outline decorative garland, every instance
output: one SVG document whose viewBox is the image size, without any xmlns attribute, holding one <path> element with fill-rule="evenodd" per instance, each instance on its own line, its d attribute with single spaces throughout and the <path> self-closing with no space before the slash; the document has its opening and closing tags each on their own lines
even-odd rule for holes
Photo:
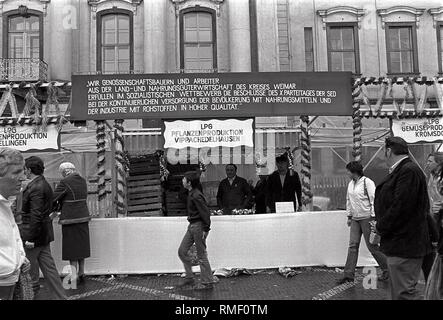
<svg viewBox="0 0 443 320">
<path fill-rule="evenodd" d="M 291 149 L 288 145 L 287 147 L 285 147 L 286 152 L 285 152 L 287 156 L 289 164 L 290 175 L 293 176 L 294 174 L 295 167 L 294 164 L 294 159 L 292 151 L 291 153 Z"/>
<path fill-rule="evenodd" d="M 353 105 L 353 113 L 352 117 L 353 121 L 353 156 L 355 161 L 361 161 L 362 149 L 361 151 L 362 140 L 361 136 L 362 132 L 362 125 L 360 107 L 360 99 L 357 99 L 362 92 L 361 88 L 354 84 L 352 92 L 352 97 L 354 102 Z"/>
<path fill-rule="evenodd" d="M 41 105 L 39 101 L 36 97 L 36 91 L 35 87 L 32 83 L 25 97 L 25 105 L 23 111 L 23 116 L 30 117 L 33 119 L 33 130 L 34 132 L 38 131 L 41 120 L 40 115 L 40 107 Z M 48 120 L 46 120 L 46 125 L 48 122 Z M 19 117 L 22 118 L 22 115 Z"/>
<path fill-rule="evenodd" d="M 254 214 L 254 211 L 251 209 L 234 209 L 230 212 L 232 212 L 232 215 L 247 215 Z"/>
<path fill-rule="evenodd" d="M 443 112 L 443 94 L 437 88 L 436 93 L 436 99 L 439 106 L 439 110 L 425 110 L 425 108 L 427 97 L 427 87 L 432 85 L 436 88 L 443 83 L 443 77 L 395 77 L 391 78 L 383 77 L 378 78 L 372 77 L 363 77 L 355 79 L 353 85 L 355 86 L 359 86 L 361 90 L 361 97 L 355 98 L 360 100 L 363 105 L 368 107 L 369 111 L 364 113 L 364 117 L 385 117 L 391 114 L 398 118 L 422 116 L 435 117 Z M 373 114 L 369 100 L 366 85 L 380 85 L 380 89 L 377 102 L 374 109 L 374 114 Z M 393 84 L 402 85 L 405 92 L 405 96 L 400 106 L 398 105 L 393 96 L 392 87 Z M 393 99 L 394 112 L 387 112 L 383 114 L 381 112 L 386 95 Z M 406 111 L 406 101 L 413 98 L 414 104 L 414 111 Z M 417 93 L 417 89 L 414 85 L 425 86 L 421 92 L 420 97 Z"/>
<path fill-rule="evenodd" d="M 116 200 L 117 214 L 120 215 L 125 215 L 125 201 L 126 195 L 125 191 L 126 185 L 126 174 L 127 166 L 124 154 L 124 144 L 123 133 L 124 129 L 122 124 L 124 120 L 118 119 L 114 121 L 115 135 L 115 165 L 117 173 L 117 189 L 116 193 L 117 201 Z"/>
<path fill-rule="evenodd" d="M 96 121 L 96 128 L 97 150 L 97 166 L 98 184 L 97 186 L 100 215 L 104 217 L 106 210 L 106 195 L 107 197 L 106 189 L 105 176 L 106 172 L 105 163 L 105 151 L 106 151 L 105 147 L 106 145 L 105 140 L 106 136 L 105 129 L 105 121 Z"/>
<path fill-rule="evenodd" d="M 0 117 L 2 116 L 8 104 L 9 103 L 13 119 L 18 117 L 18 112 L 17 103 L 15 97 L 15 96 L 12 92 L 12 86 L 8 85 L 6 85 L 6 90 L 2 95 L 1 99 L 0 100 Z"/>
<path fill-rule="evenodd" d="M 165 156 L 163 150 L 157 150 L 155 154 L 159 161 L 160 171 L 160 181 L 163 182 L 167 181 L 168 177 L 170 173 L 167 168 L 167 164 Z"/>
<path fill-rule="evenodd" d="M 301 155 L 301 161 L 302 191 L 302 204 L 305 206 L 309 205 L 312 201 L 313 195 L 311 191 L 310 181 L 311 177 L 311 143 L 309 134 L 308 130 L 309 124 L 309 116 L 301 116 L 300 118 L 301 122 L 300 126 L 301 132 L 301 148 L 302 146 Z"/>
<path fill-rule="evenodd" d="M 59 118 L 61 115 L 58 99 L 58 88 L 54 87 L 53 83 L 49 83 L 47 90 L 47 98 L 46 105 L 42 113 L 42 128 L 45 129 L 47 125 L 48 117 L 48 115 L 50 111 L 51 106 L 54 106 L 56 113 L 56 114 Z"/>
<path fill-rule="evenodd" d="M 257 152 L 255 155 L 255 159 L 256 175 L 258 176 L 263 175 L 263 169 L 267 167 L 266 161 L 262 160 L 262 158 L 261 154 Z"/>
</svg>

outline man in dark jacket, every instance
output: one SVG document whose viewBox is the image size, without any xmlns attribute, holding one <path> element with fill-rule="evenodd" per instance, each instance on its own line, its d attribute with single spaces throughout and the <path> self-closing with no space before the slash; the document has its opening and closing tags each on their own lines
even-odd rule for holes
<svg viewBox="0 0 443 320">
<path fill-rule="evenodd" d="M 232 214 L 232 209 L 247 209 L 251 207 L 252 203 L 252 192 L 250 187 L 247 181 L 243 178 L 237 176 L 237 166 L 234 164 L 228 164 L 225 168 L 226 173 L 227 177 L 220 182 L 217 194 L 217 199 L 218 207 L 223 210 L 223 213 L 228 215 Z"/>
<path fill-rule="evenodd" d="M 204 196 L 198 188 L 199 182 L 199 175 L 194 172 L 188 172 L 184 174 L 183 185 L 189 192 L 187 202 L 187 209 L 189 225 L 186 233 L 180 245 L 178 252 L 179 257 L 183 263 L 185 269 L 186 275 L 185 279 L 179 286 L 193 285 L 195 283 L 191 260 L 188 254 L 190 248 L 195 243 L 199 263 L 201 272 L 201 282 L 202 286 L 195 289 L 211 289 L 214 281 L 212 271 L 208 260 L 206 248 L 206 239 L 210 230 L 211 221 L 210 217 L 210 213 Z"/>
<path fill-rule="evenodd" d="M 267 195 L 266 199 L 267 207 L 267 212 L 276 212 L 276 202 L 293 202 L 295 211 L 299 210 L 300 212 L 302 206 L 301 197 L 301 183 L 297 172 L 289 170 L 289 161 L 286 154 L 276 157 L 277 170 L 270 175 L 267 180 Z M 298 207 L 296 206 L 298 201 Z"/>
<path fill-rule="evenodd" d="M 424 255 L 427 253 L 430 242 L 427 220 L 427 214 L 429 210 L 429 203 L 426 180 L 425 176 L 419 166 L 409 159 L 408 155 L 409 151 L 407 143 L 400 137 L 388 137 L 385 144 L 385 156 L 390 167 L 389 174 L 376 188 L 374 208 L 377 222 L 376 229 L 381 236 L 380 249 L 386 255 L 389 273 L 391 299 L 395 300 L 404 299 L 420 299 L 420 295 L 416 287 L 420 273 Z"/>
<path fill-rule="evenodd" d="M 54 295 L 58 299 L 67 299 L 64 291 L 61 280 L 51 253 L 50 244 L 54 239 L 54 235 L 52 221 L 49 216 L 53 208 L 52 204 L 53 196 L 52 189 L 43 176 L 44 168 L 43 161 L 37 157 L 33 156 L 25 159 L 25 174 L 30 181 L 23 191 L 21 211 L 22 219 L 22 223 L 20 227 L 21 234 L 27 257 L 31 263 L 31 275 L 35 292 L 39 290 L 39 267 L 42 271 L 46 282 Z"/>
</svg>

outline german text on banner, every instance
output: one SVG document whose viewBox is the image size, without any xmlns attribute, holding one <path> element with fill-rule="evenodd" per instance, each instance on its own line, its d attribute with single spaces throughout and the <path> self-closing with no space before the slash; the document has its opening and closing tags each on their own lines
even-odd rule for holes
<svg viewBox="0 0 443 320">
<path fill-rule="evenodd" d="M 438 118 L 428 119 L 412 119 L 392 120 L 392 130 L 394 135 L 401 137 L 408 143 L 427 142 L 432 142 L 443 141 L 443 119 Z"/>
<path fill-rule="evenodd" d="M 59 151 L 59 134 L 55 125 L 48 125 L 45 130 L 35 132 L 33 126 L 5 126 L 0 129 L 0 147 L 9 147 L 23 152 L 30 151 Z"/>
<path fill-rule="evenodd" d="M 184 121 L 180 120 L 176 121 L 165 121 L 165 128 L 164 132 L 165 144 L 164 148 L 174 148 L 179 149 L 189 147 L 198 148 L 211 147 L 233 147 L 244 146 L 253 147 L 253 119 L 241 120 L 233 119 L 227 120 L 204 120 Z"/>
</svg>

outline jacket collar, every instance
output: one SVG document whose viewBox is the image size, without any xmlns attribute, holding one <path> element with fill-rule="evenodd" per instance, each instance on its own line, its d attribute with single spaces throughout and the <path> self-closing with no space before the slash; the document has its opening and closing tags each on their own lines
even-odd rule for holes
<svg viewBox="0 0 443 320">
<path fill-rule="evenodd" d="M 386 176 L 380 184 L 381 185 L 388 181 L 389 180 L 395 175 L 396 175 L 399 170 L 407 163 L 411 162 L 411 160 L 408 156 L 408 158 L 403 159 L 394 169 L 391 173 Z"/>
<path fill-rule="evenodd" d="M 24 190 L 26 190 L 37 181 L 39 181 L 43 179 L 44 179 L 43 175 L 39 175 L 41 176 L 38 176 L 35 178 L 30 182 L 28 184 L 25 188 Z"/>
</svg>

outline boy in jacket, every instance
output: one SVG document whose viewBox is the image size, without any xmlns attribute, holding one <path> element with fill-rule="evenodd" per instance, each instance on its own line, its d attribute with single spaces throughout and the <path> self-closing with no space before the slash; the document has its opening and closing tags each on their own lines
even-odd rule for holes
<svg viewBox="0 0 443 320">
<path fill-rule="evenodd" d="M 188 255 L 188 251 L 195 242 L 201 273 L 201 281 L 202 287 L 196 287 L 196 289 L 208 289 L 213 288 L 213 278 L 211 268 L 208 260 L 206 248 L 206 241 L 210 228 L 210 214 L 205 197 L 198 187 L 200 183 L 199 176 L 196 172 L 186 172 L 182 181 L 185 189 L 189 190 L 187 201 L 187 209 L 189 225 L 186 233 L 182 241 L 178 251 L 179 257 L 183 263 L 186 274 L 184 281 L 177 287 L 182 287 L 188 285 L 195 285 L 194 275 L 192 271 L 192 266 L 191 259 Z"/>
</svg>

